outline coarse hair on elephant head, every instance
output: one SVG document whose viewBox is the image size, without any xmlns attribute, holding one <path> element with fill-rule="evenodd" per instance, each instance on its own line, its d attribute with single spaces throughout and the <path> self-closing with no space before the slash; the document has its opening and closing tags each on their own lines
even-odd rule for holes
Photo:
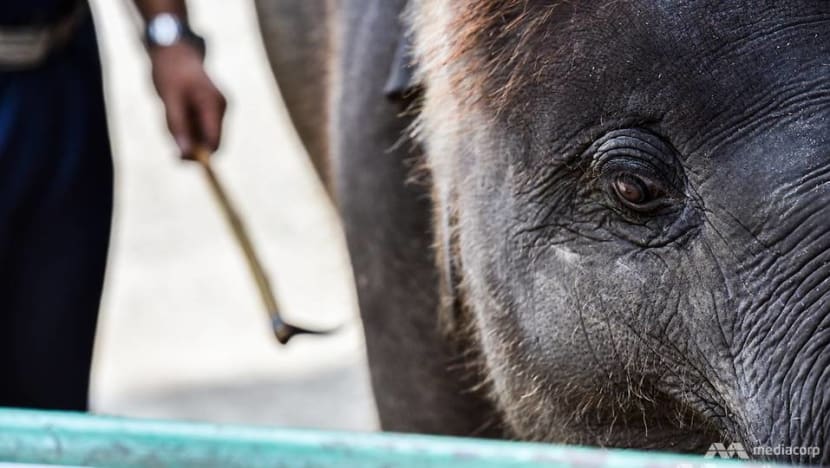
<svg viewBox="0 0 830 468">
<path fill-rule="evenodd" d="M 424 94 L 417 136 L 424 145 L 433 188 L 438 266 L 443 273 L 443 318 L 451 335 L 470 329 L 491 395 L 512 435 L 521 439 L 700 452 L 714 442 L 741 442 L 747 447 L 787 445 L 820 447 L 821 457 L 787 456 L 788 461 L 830 462 L 830 154 L 830 3 L 823 1 L 693 1 L 413 0 L 408 12 Z"/>
</svg>

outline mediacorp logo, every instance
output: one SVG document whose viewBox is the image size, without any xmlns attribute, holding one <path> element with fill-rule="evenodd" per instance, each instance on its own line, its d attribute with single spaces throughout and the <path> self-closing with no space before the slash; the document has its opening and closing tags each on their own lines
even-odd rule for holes
<svg viewBox="0 0 830 468">
<path fill-rule="evenodd" d="M 746 460 L 750 459 L 749 454 L 742 443 L 736 442 L 728 445 L 721 443 L 713 443 L 709 448 L 705 455 L 706 458 L 724 458 L 728 459 L 735 458 Z"/>
<path fill-rule="evenodd" d="M 757 446 L 749 450 L 740 442 L 728 443 L 713 443 L 709 448 L 705 455 L 706 458 L 716 458 L 749 460 L 751 455 L 755 457 L 786 456 L 808 456 L 811 458 L 815 458 L 819 456 L 821 451 L 819 447 L 813 446 Z"/>
</svg>

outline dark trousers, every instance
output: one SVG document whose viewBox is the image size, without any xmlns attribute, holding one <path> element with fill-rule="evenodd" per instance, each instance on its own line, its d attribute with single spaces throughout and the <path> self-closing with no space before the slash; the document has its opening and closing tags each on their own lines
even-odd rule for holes
<svg viewBox="0 0 830 468">
<path fill-rule="evenodd" d="M 103 98 L 100 66 L 93 27 L 90 19 L 67 47 L 55 53 L 45 64 L 24 71 L 0 71 L 0 406 L 86 410 L 91 357 L 109 239 L 112 205 L 112 165 Z"/>
</svg>

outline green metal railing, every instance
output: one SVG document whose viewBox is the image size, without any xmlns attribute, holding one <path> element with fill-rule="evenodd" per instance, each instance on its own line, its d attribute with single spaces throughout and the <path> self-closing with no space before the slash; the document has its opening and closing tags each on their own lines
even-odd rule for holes
<svg viewBox="0 0 830 468">
<path fill-rule="evenodd" d="M 83 466 L 148 467 L 367 467 L 442 467 L 499 468 L 600 466 L 605 467 L 689 467 L 749 466 L 732 461 L 620 450 L 609 451 L 578 447 L 432 436 L 376 433 L 356 433 L 277 429 L 131 419 L 62 412 L 44 412 L 12 409 L 0 410 L 0 462 Z"/>
</svg>

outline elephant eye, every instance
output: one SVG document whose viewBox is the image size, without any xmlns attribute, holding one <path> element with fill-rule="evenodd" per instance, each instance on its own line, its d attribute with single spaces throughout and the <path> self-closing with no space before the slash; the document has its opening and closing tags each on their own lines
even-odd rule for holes
<svg viewBox="0 0 830 468">
<path fill-rule="evenodd" d="M 612 182 L 612 189 L 617 198 L 621 203 L 629 208 L 639 212 L 648 212 L 658 208 L 660 204 L 660 200 L 665 194 L 658 184 L 653 181 L 634 174 L 627 173 L 623 173 L 614 178 Z"/>
<path fill-rule="evenodd" d="M 679 161 L 676 150 L 661 137 L 647 130 L 633 128 L 613 131 L 599 139 L 585 151 L 590 159 L 590 170 L 586 172 L 593 181 L 592 187 L 603 193 L 604 204 L 613 206 L 619 214 L 659 216 L 673 212 L 683 198 L 685 181 L 682 166 Z M 643 216 L 635 216 L 639 222 Z"/>
</svg>

